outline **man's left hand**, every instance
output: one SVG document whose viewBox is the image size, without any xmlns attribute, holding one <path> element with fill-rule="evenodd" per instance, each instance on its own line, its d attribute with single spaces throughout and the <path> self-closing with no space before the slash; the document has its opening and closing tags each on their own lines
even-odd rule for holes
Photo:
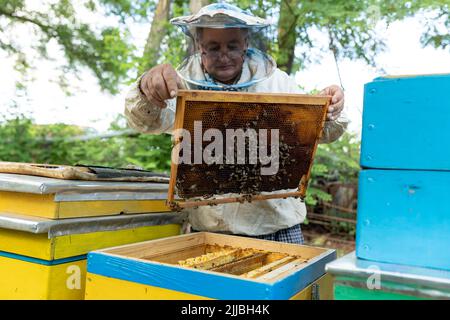
<svg viewBox="0 0 450 320">
<path fill-rule="evenodd" d="M 332 100 L 330 105 L 328 109 L 327 117 L 327 121 L 333 121 L 337 119 L 340 115 L 344 107 L 344 93 L 341 87 L 340 87 L 336 85 L 332 85 L 324 89 L 319 94 L 332 96 Z"/>
</svg>

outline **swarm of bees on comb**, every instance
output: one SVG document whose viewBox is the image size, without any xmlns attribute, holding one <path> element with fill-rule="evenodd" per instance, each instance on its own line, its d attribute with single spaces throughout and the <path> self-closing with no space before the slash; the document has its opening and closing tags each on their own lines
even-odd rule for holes
<svg viewBox="0 0 450 320">
<path fill-rule="evenodd" d="M 218 272 L 236 275 L 246 278 L 258 278 L 279 268 L 289 263 L 295 263 L 297 266 L 307 261 L 297 256 L 293 256 L 283 253 L 279 253 L 249 248 L 237 248 L 229 246 L 209 245 L 205 248 L 205 253 L 199 256 L 190 258 L 184 260 L 178 261 L 178 265 L 184 267 Z"/>
</svg>

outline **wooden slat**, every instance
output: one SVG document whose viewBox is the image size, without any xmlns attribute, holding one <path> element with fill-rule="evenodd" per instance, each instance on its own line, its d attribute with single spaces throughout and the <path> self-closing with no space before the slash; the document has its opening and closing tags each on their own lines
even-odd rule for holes
<svg viewBox="0 0 450 320">
<path fill-rule="evenodd" d="M 199 245 L 194 246 L 187 248 L 185 248 L 171 252 L 167 253 L 152 255 L 143 257 L 143 259 L 162 263 L 175 264 L 182 260 L 186 260 L 186 259 L 205 254 L 206 249 L 204 243 Z"/>
<path fill-rule="evenodd" d="M 294 260 L 296 258 L 292 256 L 288 256 L 281 259 L 273 261 L 274 262 L 265 265 L 257 269 L 248 272 L 240 276 L 247 278 L 256 278 L 261 276 L 272 271 L 277 268 Z"/>
<path fill-rule="evenodd" d="M 257 253 L 248 257 L 227 264 L 219 267 L 212 268 L 210 271 L 226 273 L 235 275 L 239 275 L 260 267 L 264 264 L 269 253 Z"/>
<path fill-rule="evenodd" d="M 105 252 L 117 255 L 142 259 L 140 258 L 155 256 L 189 248 L 200 245 L 205 244 L 205 233 L 196 233 L 194 234 L 189 234 L 148 241 L 135 244 L 127 245 L 99 251 L 101 252 Z"/>
<path fill-rule="evenodd" d="M 169 183 L 168 194 L 167 205 L 174 209 L 177 209 L 177 205 L 174 201 L 174 197 L 176 181 L 177 177 L 179 153 L 175 152 L 174 154 L 175 145 L 176 147 L 180 142 L 180 136 L 176 135 L 174 138 L 174 148 L 172 148 L 171 159 L 171 174 Z M 176 113 L 175 115 L 174 130 L 183 128 L 185 108 L 185 100 L 182 98 L 177 99 Z"/>
<path fill-rule="evenodd" d="M 245 238 L 237 236 L 224 235 L 215 233 L 205 233 L 205 242 L 212 244 L 227 245 L 233 247 L 250 248 L 272 252 L 284 253 L 308 260 L 326 252 L 327 249 L 294 244 L 270 241 L 266 240 L 251 238 Z"/>
<path fill-rule="evenodd" d="M 281 279 L 292 273 L 296 270 L 297 270 L 301 269 L 306 262 L 305 260 L 301 259 L 296 259 L 275 269 L 267 273 L 263 274 L 258 277 L 255 278 L 258 280 L 263 281 L 267 281 L 275 282 L 279 279 Z"/>
<path fill-rule="evenodd" d="M 237 93 L 233 92 L 220 92 L 196 90 L 179 90 L 178 96 L 182 97 L 187 101 L 200 101 L 223 102 L 247 102 L 251 101 L 257 103 L 269 103 L 292 104 L 317 105 L 323 105 L 332 97 L 324 95 L 315 95 L 293 94 L 284 94 L 262 93 L 255 93 L 241 92 Z"/>
<path fill-rule="evenodd" d="M 237 203 L 237 202 L 241 203 L 249 200 L 250 198 L 255 201 L 273 199 L 280 199 L 290 197 L 303 197 L 303 193 L 299 191 L 300 192 L 291 192 L 279 193 L 267 195 L 256 195 L 236 197 L 216 199 L 211 199 L 199 201 L 191 201 L 177 202 L 177 206 L 181 208 L 191 208 L 199 206 L 212 205 L 230 203 Z"/>
</svg>

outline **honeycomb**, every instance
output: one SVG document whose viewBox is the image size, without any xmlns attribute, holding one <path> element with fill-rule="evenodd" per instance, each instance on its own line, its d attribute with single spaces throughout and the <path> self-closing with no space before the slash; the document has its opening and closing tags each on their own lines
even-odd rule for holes
<svg viewBox="0 0 450 320">
<path fill-rule="evenodd" d="M 202 133 L 211 128 L 220 130 L 225 140 L 226 129 L 253 129 L 257 132 L 261 129 L 268 129 L 267 139 L 269 153 L 271 144 L 270 137 L 270 130 L 279 129 L 280 156 L 279 169 L 275 175 L 261 175 L 261 163 L 249 164 L 248 140 L 246 140 L 246 164 L 221 164 L 179 164 L 177 169 L 176 182 L 176 191 L 179 197 L 184 198 L 202 197 L 207 198 L 217 195 L 232 193 L 241 194 L 257 194 L 282 190 L 299 188 L 301 180 L 306 186 L 307 181 L 302 181 L 303 176 L 307 177 L 312 163 L 317 138 L 322 127 L 324 111 L 324 105 L 261 103 L 186 101 L 183 128 L 188 130 L 191 134 L 191 163 L 194 161 L 194 121 L 202 121 Z M 196 141 L 202 145 L 202 151 L 212 141 Z M 223 153 L 225 158 L 227 148 L 224 146 Z"/>
<path fill-rule="evenodd" d="M 277 269 L 289 263 L 294 262 L 300 264 L 307 261 L 298 257 L 286 254 L 248 248 L 243 249 L 226 246 L 215 245 L 215 246 L 208 248 L 204 254 L 179 261 L 176 264 L 180 266 L 190 268 L 202 270 L 206 270 L 236 275 L 246 278 L 257 278 Z"/>
</svg>

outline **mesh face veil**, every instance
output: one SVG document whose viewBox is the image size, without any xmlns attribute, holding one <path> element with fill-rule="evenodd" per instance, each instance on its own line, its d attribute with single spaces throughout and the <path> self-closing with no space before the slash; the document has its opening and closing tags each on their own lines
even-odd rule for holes
<svg viewBox="0 0 450 320">
<path fill-rule="evenodd" d="M 267 20 L 255 16 L 235 6 L 223 3 L 216 3 L 204 7 L 195 15 L 173 18 L 170 23 L 179 27 L 187 36 L 193 50 L 177 69 L 179 75 L 188 85 L 192 89 L 239 91 L 249 87 L 270 77 L 276 68 L 276 62 L 260 48 L 256 48 L 252 40 L 262 33 L 264 29 L 271 25 Z"/>
</svg>

